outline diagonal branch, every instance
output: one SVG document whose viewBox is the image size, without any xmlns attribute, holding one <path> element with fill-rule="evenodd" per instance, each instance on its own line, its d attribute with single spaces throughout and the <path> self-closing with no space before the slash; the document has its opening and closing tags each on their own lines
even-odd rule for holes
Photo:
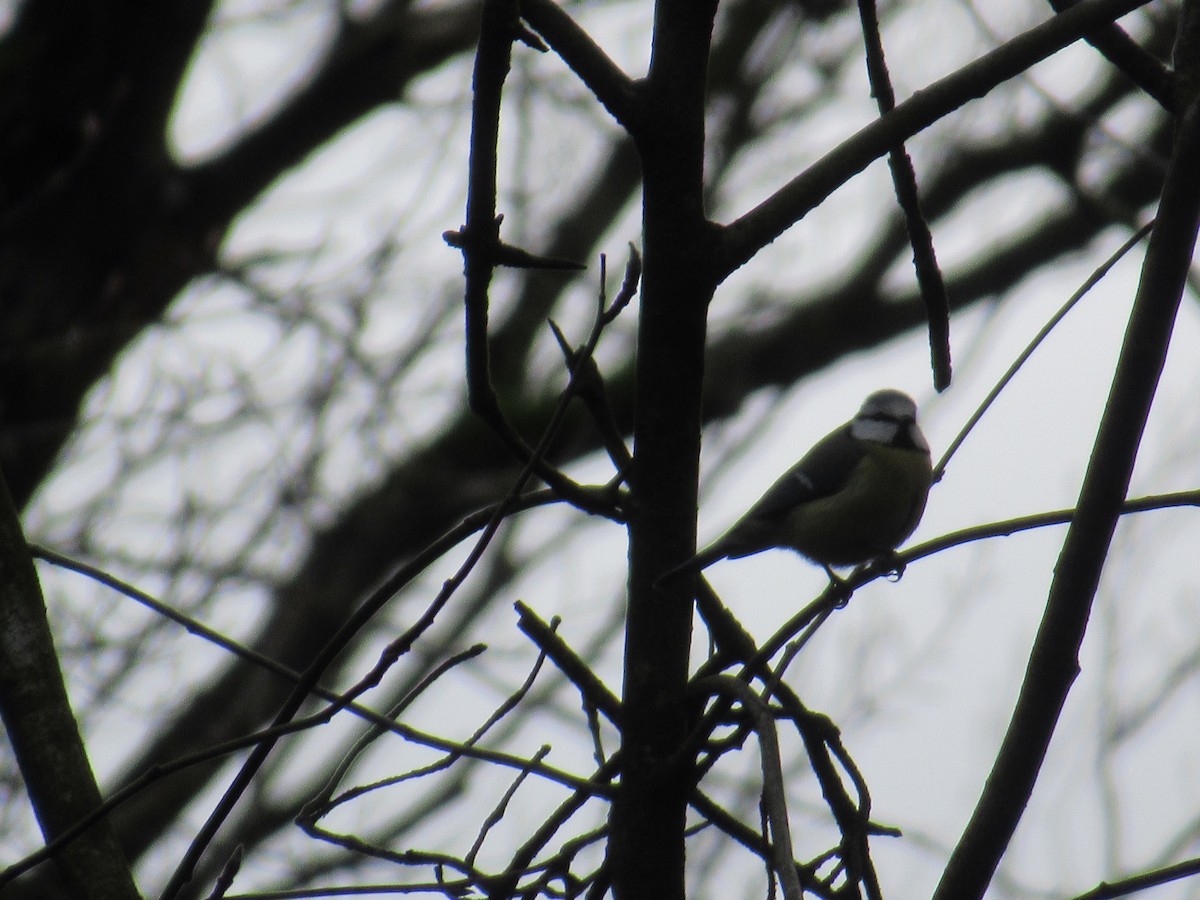
<svg viewBox="0 0 1200 900">
<path fill-rule="evenodd" d="M 5 480 L 0 473 L 0 712 L 38 822 L 48 844 L 102 804 L 101 798 L 68 697 L 56 653 L 39 582 Z M 67 883 L 81 898 L 137 898 L 139 894 L 108 819 L 96 823 L 57 853 Z"/>
<path fill-rule="evenodd" d="M 920 91 L 892 111 L 861 129 L 762 203 L 722 229 L 716 265 L 724 278 L 750 260 L 761 248 L 777 238 L 854 175 L 904 141 L 971 100 L 976 99 L 1095 29 L 1145 4 L 1146 0 L 1085 0 L 1077 6 L 1037 26 Z"/>
<path fill-rule="evenodd" d="M 1029 800 L 1068 692 L 1079 671 L 1078 653 L 1161 372 L 1195 248 L 1200 219 L 1200 170 L 1194 162 L 1200 157 L 1200 94 L 1197 90 L 1182 114 L 1140 283 L 1106 407 L 1071 526 L 1057 564 L 1047 604 L 1010 724 L 973 816 L 951 858 L 934 900 L 982 897 Z M 1200 4 L 1186 4 L 1178 44 L 1200 57 Z M 1194 57 L 1183 71 L 1194 76 L 1200 69 Z"/>
<path fill-rule="evenodd" d="M 1163 63 L 1136 43 L 1115 21 L 1083 38 L 1166 110 L 1172 111 L 1176 109 L 1175 87 L 1172 72 Z M 1074 6 L 1077 0 L 1050 0 L 1050 5 L 1059 13 Z"/>
<path fill-rule="evenodd" d="M 630 130 L 634 129 L 638 110 L 637 86 L 573 19 L 551 0 L 521 0 L 520 11 L 522 16 L 563 60 L 618 122 Z"/>
</svg>

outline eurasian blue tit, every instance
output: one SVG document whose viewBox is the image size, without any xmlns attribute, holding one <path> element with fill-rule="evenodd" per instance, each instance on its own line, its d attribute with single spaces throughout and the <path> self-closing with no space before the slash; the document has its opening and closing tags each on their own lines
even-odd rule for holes
<svg viewBox="0 0 1200 900">
<path fill-rule="evenodd" d="M 770 488 L 726 534 L 691 559 L 667 571 L 659 581 L 683 572 L 694 573 L 721 559 L 748 556 L 770 548 L 789 548 L 826 568 L 857 565 L 890 553 L 914 531 L 923 513 L 933 474 L 929 446 L 916 421 L 917 407 L 912 399 L 900 391 L 887 389 L 870 394 L 854 418 L 822 439 Z"/>
</svg>

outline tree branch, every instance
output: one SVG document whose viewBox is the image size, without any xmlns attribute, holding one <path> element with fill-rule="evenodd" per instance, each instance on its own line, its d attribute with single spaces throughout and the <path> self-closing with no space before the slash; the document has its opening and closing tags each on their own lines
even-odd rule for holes
<svg viewBox="0 0 1200 900">
<path fill-rule="evenodd" d="M 520 14 L 591 91 L 617 122 L 631 132 L 635 131 L 639 109 L 638 96 L 638 83 L 627 76 L 575 21 L 552 0 L 521 0 Z"/>
<path fill-rule="evenodd" d="M 687 689 L 693 610 L 690 585 L 681 583 L 660 592 L 653 583 L 670 564 L 694 552 L 700 430 L 707 308 L 716 286 L 712 258 L 712 231 L 704 213 L 705 87 L 717 3 L 713 0 L 660 0 L 656 5 L 651 65 L 644 86 L 645 120 L 634 136 L 644 165 L 643 230 L 645 263 L 636 352 L 635 439 L 630 526 L 629 581 L 622 702 L 621 787 L 610 814 L 607 866 L 617 900 L 645 897 L 680 900 L 685 896 L 685 825 L 694 761 L 677 755 L 690 730 Z"/>
<path fill-rule="evenodd" d="M 724 278 L 753 257 L 764 246 L 774 240 L 850 178 L 899 143 L 915 135 L 969 101 L 984 96 L 995 87 L 1027 70 L 1030 66 L 1078 40 L 1089 31 L 1145 4 L 1148 0 L 1084 0 L 1079 5 L 1030 30 L 929 86 L 860 130 L 748 213 L 722 228 L 717 265 Z"/>
<path fill-rule="evenodd" d="M 792 843 L 787 811 L 787 797 L 783 778 L 778 736 L 774 721 L 765 701 L 756 694 L 747 683 L 729 675 L 714 675 L 693 682 L 693 689 L 708 694 L 720 695 L 736 700 L 752 719 L 760 750 L 760 761 L 762 773 L 762 801 L 770 824 L 769 861 L 782 883 L 785 900 L 801 900 L 803 892 L 793 858 Z"/>
<path fill-rule="evenodd" d="M 32 807 L 47 843 L 51 841 L 100 806 L 102 801 L 65 688 L 38 579 L 4 477 L 0 473 L 0 713 L 13 748 Z M 78 897 L 98 900 L 137 900 L 140 896 L 109 821 L 105 818 L 60 849 L 58 858 L 67 881 Z"/>
<path fill-rule="evenodd" d="M 1010 725 L 975 811 L 952 857 L 935 894 L 935 900 L 982 897 L 1019 821 L 1035 783 L 1067 695 L 1079 671 L 1078 652 L 1161 372 L 1194 252 L 1200 217 L 1200 102 L 1197 58 L 1200 54 L 1199 4 L 1187 3 L 1177 47 L 1188 47 L 1193 55 L 1183 70 L 1193 87 L 1178 126 L 1175 146 L 1122 350 L 1070 530 L 1060 554 L 1045 611 Z"/>
<path fill-rule="evenodd" d="M 1168 111 L 1176 111 L 1175 83 L 1173 73 L 1161 61 L 1138 45 L 1119 25 L 1114 22 L 1085 36 L 1085 40 L 1094 47 L 1144 91 Z M 1077 4 L 1077 0 L 1050 0 L 1050 4 L 1059 14 Z"/>
<path fill-rule="evenodd" d="M 939 392 L 949 386 L 952 374 L 949 324 L 949 302 L 943 277 L 937 262 L 932 235 L 921 206 L 915 170 L 906 148 L 902 143 L 892 147 L 888 155 L 889 166 L 898 203 L 902 211 L 913 252 L 914 267 L 926 311 L 934 386 Z M 886 63 L 875 0 L 859 0 L 858 4 L 864 37 L 868 76 L 881 116 L 895 109 L 895 97 Z"/>
</svg>

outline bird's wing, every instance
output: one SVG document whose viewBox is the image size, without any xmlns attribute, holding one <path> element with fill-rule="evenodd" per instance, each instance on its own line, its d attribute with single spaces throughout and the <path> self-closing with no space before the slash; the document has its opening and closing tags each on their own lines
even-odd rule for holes
<svg viewBox="0 0 1200 900">
<path fill-rule="evenodd" d="M 800 505 L 836 493 L 845 483 L 850 473 L 860 461 L 865 451 L 861 442 L 851 437 L 848 424 L 824 437 L 791 469 L 781 477 L 743 517 L 743 521 L 767 522 L 782 519 Z"/>
</svg>

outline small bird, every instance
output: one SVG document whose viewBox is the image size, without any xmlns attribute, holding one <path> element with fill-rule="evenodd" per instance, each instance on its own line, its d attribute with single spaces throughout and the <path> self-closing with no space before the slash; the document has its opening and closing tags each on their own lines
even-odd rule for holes
<svg viewBox="0 0 1200 900">
<path fill-rule="evenodd" d="M 850 566 L 873 560 L 891 552 L 914 531 L 924 511 L 932 479 L 931 449 L 916 422 L 917 404 L 906 394 L 889 388 L 869 395 L 853 419 L 826 436 L 772 486 L 726 534 L 693 557 L 665 572 L 659 582 L 683 573 L 696 573 L 722 558 L 742 558 L 773 547 L 792 549 L 821 566 L 836 580 L 832 566 Z"/>
</svg>

